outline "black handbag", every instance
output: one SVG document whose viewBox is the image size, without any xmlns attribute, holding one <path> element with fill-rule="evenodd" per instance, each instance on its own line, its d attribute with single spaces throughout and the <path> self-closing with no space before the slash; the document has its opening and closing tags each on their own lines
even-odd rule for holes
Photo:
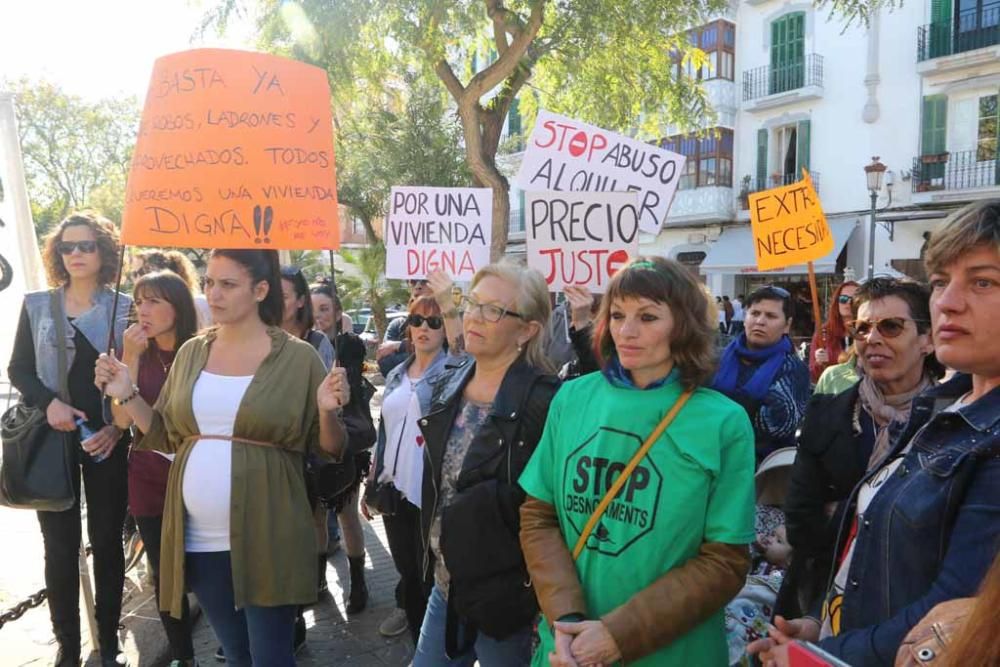
<svg viewBox="0 0 1000 667">
<path fill-rule="evenodd" d="M 12 508 L 42 511 L 64 511 L 73 506 L 76 501 L 74 478 L 76 462 L 72 434 L 53 429 L 48 423 L 45 410 L 26 405 L 23 400 L 7 410 L 2 417 L 2 458 L 0 462 L 0 504 Z M 52 291 L 51 296 L 51 311 L 55 323 L 58 348 L 59 399 L 68 403 L 67 357 L 65 320 L 58 291 Z"/>
</svg>

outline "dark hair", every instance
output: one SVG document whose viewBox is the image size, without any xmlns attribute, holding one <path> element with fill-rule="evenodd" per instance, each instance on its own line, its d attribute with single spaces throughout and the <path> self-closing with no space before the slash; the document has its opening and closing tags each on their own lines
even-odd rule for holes
<svg viewBox="0 0 1000 667">
<path fill-rule="evenodd" d="M 929 303 L 930 291 L 927 285 L 911 280 L 903 280 L 894 278 L 876 277 L 861 283 L 852 300 L 852 312 L 856 320 L 861 305 L 868 302 L 893 297 L 901 298 L 907 305 L 910 317 L 914 320 L 918 334 L 929 334 L 931 330 L 931 319 Z M 925 357 L 925 369 L 934 379 L 944 376 L 945 369 L 933 352 Z"/>
<path fill-rule="evenodd" d="M 949 216 L 933 234 L 927 244 L 924 259 L 928 273 L 933 273 L 942 269 L 955 261 L 964 254 L 980 246 L 991 247 L 1000 253 L 1000 199 L 992 199 L 965 206 Z"/>
<path fill-rule="evenodd" d="M 260 318 L 265 324 L 273 326 L 280 326 L 283 318 L 283 301 L 280 280 L 280 265 L 277 251 L 273 250 L 241 249 L 216 249 L 211 252 L 210 258 L 223 257 L 231 260 L 243 266 L 249 273 L 254 284 L 262 281 L 268 283 L 268 291 L 265 297 L 258 305 L 258 310 Z"/>
<path fill-rule="evenodd" d="M 331 300 L 334 310 L 343 313 L 343 308 L 342 303 L 339 297 L 327 283 L 313 285 L 310 289 L 310 294 L 325 296 Z M 342 317 L 334 318 L 333 326 L 336 332 L 340 333 L 342 326 Z"/>
<path fill-rule="evenodd" d="M 70 276 L 65 267 L 64 260 L 57 250 L 57 246 L 62 240 L 63 232 L 69 227 L 82 225 L 90 228 L 94 234 L 101 262 L 97 280 L 99 285 L 104 286 L 115 282 L 119 266 L 119 254 L 120 248 L 118 231 L 112 222 L 95 211 L 83 210 L 71 214 L 62 220 L 45 238 L 42 254 L 49 285 L 56 286 L 69 282 Z"/>
<path fill-rule="evenodd" d="M 595 350 L 603 366 L 616 352 L 610 329 L 611 306 L 614 300 L 643 297 L 670 307 L 674 325 L 670 349 L 681 376 L 681 382 L 686 389 L 693 389 L 706 383 L 714 374 L 716 365 L 716 324 L 710 314 L 714 308 L 709 296 L 687 268 L 675 261 L 659 257 L 640 257 L 631 261 L 613 276 L 603 297 L 596 320 Z"/>
<path fill-rule="evenodd" d="M 315 323 L 311 300 L 309 297 L 310 293 L 307 282 L 302 272 L 299 268 L 292 266 L 283 266 L 281 269 L 281 279 L 289 281 L 293 286 L 296 297 L 303 300 L 303 305 L 299 307 L 296 313 L 295 319 L 298 324 L 304 328 L 303 338 L 308 336 L 309 331 L 313 329 Z"/>
<path fill-rule="evenodd" d="M 163 299 L 173 307 L 175 312 L 175 322 L 174 327 L 176 343 L 174 350 L 179 349 L 181 345 L 196 334 L 198 329 L 197 313 L 191 290 L 185 281 L 175 273 L 169 270 L 164 270 L 143 275 L 137 280 L 133 289 L 134 300 L 138 302 L 151 296 Z"/>
<path fill-rule="evenodd" d="M 754 304 L 764 300 L 780 301 L 786 320 L 792 319 L 794 313 L 792 301 L 790 293 L 782 288 L 771 286 L 764 286 L 753 291 L 747 298 L 743 306 L 745 310 L 749 310 Z"/>
<path fill-rule="evenodd" d="M 181 252 L 176 250 L 163 251 L 156 249 L 148 249 L 139 252 L 134 256 L 142 261 L 143 267 L 140 273 L 140 277 L 152 271 L 169 270 L 178 275 L 189 287 L 192 292 L 198 291 L 199 285 L 198 274 L 191 260 Z"/>
</svg>

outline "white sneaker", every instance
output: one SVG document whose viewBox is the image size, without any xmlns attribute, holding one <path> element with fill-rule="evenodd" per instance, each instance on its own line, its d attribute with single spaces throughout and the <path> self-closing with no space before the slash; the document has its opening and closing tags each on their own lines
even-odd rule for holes
<svg viewBox="0 0 1000 667">
<path fill-rule="evenodd" d="M 378 629 L 379 633 L 383 636 L 388 637 L 393 637 L 398 636 L 404 633 L 408 630 L 408 623 L 405 613 L 402 609 L 396 608 L 383 620 Z"/>
</svg>

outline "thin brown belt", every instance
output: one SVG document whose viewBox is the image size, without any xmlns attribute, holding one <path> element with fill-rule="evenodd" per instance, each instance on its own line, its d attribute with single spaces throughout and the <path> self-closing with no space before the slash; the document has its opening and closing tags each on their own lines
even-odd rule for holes
<svg viewBox="0 0 1000 667">
<path fill-rule="evenodd" d="M 257 446 L 274 448 L 297 454 L 303 454 L 303 452 L 294 449 L 290 446 L 282 445 L 277 443 L 233 436 L 215 435 L 207 434 L 197 434 L 186 437 L 182 442 L 182 445 L 195 442 L 199 440 L 222 440 L 243 443 Z"/>
</svg>

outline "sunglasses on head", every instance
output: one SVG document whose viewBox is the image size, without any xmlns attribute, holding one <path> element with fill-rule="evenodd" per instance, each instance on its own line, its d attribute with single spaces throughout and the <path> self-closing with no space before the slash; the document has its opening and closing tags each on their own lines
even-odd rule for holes
<svg viewBox="0 0 1000 667">
<path fill-rule="evenodd" d="M 842 294 L 837 297 L 838 303 L 842 304 L 846 304 L 851 303 L 853 297 L 850 295 Z"/>
<path fill-rule="evenodd" d="M 417 314 L 410 314 L 407 319 L 407 324 L 412 327 L 419 328 L 426 322 L 431 329 L 435 330 L 440 329 L 443 325 L 443 320 L 441 316 L 424 316 Z"/>
<path fill-rule="evenodd" d="M 77 249 L 86 254 L 91 254 L 97 251 L 97 245 L 96 241 L 90 240 L 82 241 L 61 241 L 57 243 L 56 248 L 57 252 L 62 255 L 70 255 Z"/>
<path fill-rule="evenodd" d="M 294 278 L 302 275 L 301 269 L 297 267 L 288 266 L 280 268 L 280 274 L 282 278 Z"/>
<path fill-rule="evenodd" d="M 856 320 L 849 329 L 849 332 L 853 338 L 865 338 L 869 337 L 873 330 L 877 329 L 880 334 L 887 338 L 895 338 L 902 334 L 906 327 L 906 321 L 912 321 L 916 324 L 919 320 L 910 320 L 906 318 L 898 317 L 890 317 L 879 320 Z"/>
<path fill-rule="evenodd" d="M 428 280 L 413 279 L 409 279 L 408 282 L 409 286 L 413 287 L 418 286 L 425 286 L 428 284 Z"/>
</svg>

